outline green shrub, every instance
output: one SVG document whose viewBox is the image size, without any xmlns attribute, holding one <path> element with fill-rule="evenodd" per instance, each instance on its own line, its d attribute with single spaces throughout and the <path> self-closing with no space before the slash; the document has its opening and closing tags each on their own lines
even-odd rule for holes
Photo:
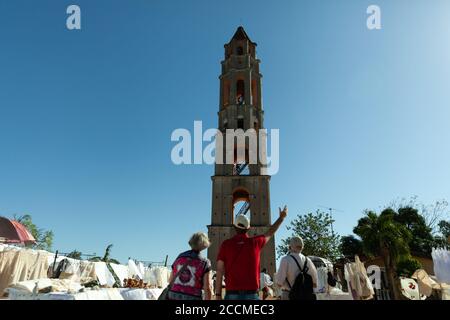
<svg viewBox="0 0 450 320">
<path fill-rule="evenodd" d="M 397 273 L 399 276 L 410 277 L 414 274 L 415 271 L 422 268 L 422 266 L 419 261 L 411 257 L 407 257 L 400 260 L 397 264 Z"/>
</svg>

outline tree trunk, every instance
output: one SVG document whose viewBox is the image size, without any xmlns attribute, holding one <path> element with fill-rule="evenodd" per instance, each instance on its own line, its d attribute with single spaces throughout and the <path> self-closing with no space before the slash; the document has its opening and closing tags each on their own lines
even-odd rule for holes
<svg viewBox="0 0 450 320">
<path fill-rule="evenodd" d="M 395 277 L 395 268 L 394 268 L 392 263 L 392 259 L 387 248 L 383 248 L 382 251 L 383 260 L 384 260 L 385 269 L 388 281 L 389 290 L 392 296 L 390 297 L 394 299 L 394 300 L 398 300 L 400 299 L 399 292 L 397 289 L 397 283 Z"/>
</svg>

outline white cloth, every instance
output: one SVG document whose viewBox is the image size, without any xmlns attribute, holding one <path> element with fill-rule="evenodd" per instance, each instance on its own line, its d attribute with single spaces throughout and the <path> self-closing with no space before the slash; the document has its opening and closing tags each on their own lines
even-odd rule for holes
<svg viewBox="0 0 450 320">
<path fill-rule="evenodd" d="M 400 279 L 401 291 L 402 295 L 411 300 L 421 300 L 421 296 L 419 290 L 419 286 L 415 280 L 413 279 L 401 277 Z M 426 296 L 423 297 L 426 298 Z"/>
<path fill-rule="evenodd" d="M 263 272 L 261 272 L 260 275 L 260 290 L 262 290 L 265 286 L 269 287 L 273 285 L 273 283 L 269 275 Z"/>
<path fill-rule="evenodd" d="M 160 266 L 148 268 L 147 269 L 144 276 L 144 280 L 148 285 L 157 287 L 161 288 L 165 288 L 168 284 L 170 278 L 171 272 L 169 268 L 161 266 Z"/>
<path fill-rule="evenodd" d="M 65 279 L 54 279 L 42 278 L 44 279 L 22 281 L 13 285 L 6 290 L 9 291 L 12 289 L 20 291 L 24 294 L 28 293 L 29 294 L 37 293 L 41 290 L 45 288 L 51 287 L 51 292 L 62 292 L 77 293 L 83 288 L 80 283 Z"/>
<path fill-rule="evenodd" d="M 348 287 L 351 292 L 353 296 L 354 300 L 365 299 L 369 299 L 373 298 L 374 293 L 374 289 L 372 283 L 368 277 L 366 269 L 363 264 L 360 260 L 356 254 L 354 263 L 349 263 L 345 264 L 344 269 L 345 278 L 347 281 Z"/>
<path fill-rule="evenodd" d="M 277 285 L 281 287 L 285 290 L 290 290 L 290 288 L 294 283 L 297 276 L 300 272 L 300 271 L 294 259 L 290 256 L 294 256 L 297 260 L 301 268 L 304 266 L 306 257 L 302 254 L 292 253 L 281 259 L 280 266 L 275 279 Z M 312 277 L 313 283 L 317 285 L 318 281 L 317 271 L 312 261 L 309 259 L 307 260 L 308 274 Z"/>
<path fill-rule="evenodd" d="M 344 292 L 340 294 L 321 293 L 317 293 L 316 296 L 317 300 L 353 300 L 352 294 Z"/>
<path fill-rule="evenodd" d="M 118 289 L 114 288 L 113 289 L 109 288 L 110 289 L 93 290 L 89 290 L 84 292 L 78 293 L 74 295 L 74 300 L 124 300 L 120 293 Z"/>
<path fill-rule="evenodd" d="M 157 300 L 161 294 L 163 290 L 161 289 L 132 289 L 122 288 L 124 289 L 119 289 L 120 293 L 122 296 L 124 300 Z"/>
<path fill-rule="evenodd" d="M 434 267 L 434 272 L 439 282 L 443 283 L 450 284 L 450 252 L 449 250 L 441 249 L 433 249 L 432 252 L 432 256 Z"/>
<path fill-rule="evenodd" d="M 442 288 L 442 300 L 450 300 L 450 287 L 445 287 L 447 288 Z"/>
<path fill-rule="evenodd" d="M 169 283 L 169 279 L 171 274 L 171 270 L 169 268 L 165 267 L 156 267 L 154 270 L 156 278 L 156 286 L 160 288 L 166 288 Z"/>
<path fill-rule="evenodd" d="M 44 251 L 28 249 L 22 249 L 18 250 L 12 249 L 11 250 L 7 249 L 0 252 L 0 296 L 5 289 L 13 284 L 23 281 L 45 278 L 47 277 L 48 265 L 48 252 Z"/>
<path fill-rule="evenodd" d="M 108 269 L 105 262 L 94 262 L 95 269 L 95 273 L 99 282 L 100 285 L 104 285 L 113 286 L 115 282 L 115 280 L 113 276 L 109 270 Z"/>
<path fill-rule="evenodd" d="M 128 267 L 124 265 L 117 264 L 111 263 L 110 265 L 113 270 L 121 282 L 122 285 L 124 280 L 125 279 L 128 277 Z"/>
<path fill-rule="evenodd" d="M 327 291 L 328 283 L 328 268 L 326 267 L 321 267 L 317 269 L 318 279 L 318 281 L 316 291 L 320 293 L 324 293 Z"/>
<path fill-rule="evenodd" d="M 144 282 L 151 286 L 157 286 L 157 282 L 156 275 L 154 272 L 154 268 L 147 268 L 147 269 L 144 275 Z"/>
<path fill-rule="evenodd" d="M 33 294 L 29 292 L 11 288 L 9 290 L 9 299 L 12 300 L 157 300 L 162 292 L 162 289 L 130 289 L 126 288 L 116 289 L 117 288 L 109 289 L 104 288 L 97 290 L 87 290 L 84 292 L 75 293 L 59 292 L 55 292 L 44 294 Z"/>
<path fill-rule="evenodd" d="M 143 276 L 139 270 L 134 260 L 130 259 L 129 258 L 128 265 L 128 278 L 134 278 L 143 279 Z"/>
<path fill-rule="evenodd" d="M 417 269 L 411 278 L 415 279 L 417 281 L 419 288 L 419 293 L 428 297 L 431 296 L 433 289 L 439 289 L 440 287 L 438 283 L 429 277 L 425 270 L 421 269 Z"/>
<path fill-rule="evenodd" d="M 139 262 L 137 266 L 140 273 L 142 277 L 141 279 L 143 279 L 143 278 L 145 274 L 145 269 L 146 269 L 143 263 L 141 262 Z"/>
</svg>

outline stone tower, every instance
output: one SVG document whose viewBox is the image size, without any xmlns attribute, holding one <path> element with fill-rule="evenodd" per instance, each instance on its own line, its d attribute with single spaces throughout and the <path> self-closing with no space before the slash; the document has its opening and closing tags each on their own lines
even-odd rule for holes
<svg viewBox="0 0 450 320">
<path fill-rule="evenodd" d="M 208 228 L 209 237 L 212 243 L 208 251 L 208 257 L 211 261 L 215 270 L 218 250 L 222 242 L 234 235 L 233 222 L 236 214 L 247 214 L 250 219 L 252 228 L 249 235 L 264 234 L 271 224 L 269 183 L 271 177 L 265 174 L 266 169 L 262 164 L 259 157 L 257 162 L 248 162 L 249 156 L 248 146 L 249 142 L 247 141 L 244 161 L 239 161 L 235 149 L 234 163 L 230 164 L 224 160 L 222 164 L 218 164 L 216 158 L 215 174 L 212 178 L 212 221 Z M 239 27 L 229 43 L 224 45 L 225 49 L 225 56 L 222 62 L 222 71 L 220 77 L 220 105 L 218 115 L 218 129 L 225 135 L 226 129 L 253 129 L 257 132 L 263 128 L 264 113 L 262 107 L 261 80 L 262 76 L 259 71 L 260 60 L 256 56 L 256 44 L 250 40 L 243 27 Z M 273 237 L 266 245 L 261 254 L 261 268 L 266 268 L 271 276 L 275 271 L 275 245 Z M 237 203 L 243 204 L 238 213 L 235 207 Z M 226 155 L 226 145 L 224 141 L 223 145 L 224 151 L 222 155 Z M 258 137 L 258 148 L 260 148 L 260 141 Z"/>
</svg>

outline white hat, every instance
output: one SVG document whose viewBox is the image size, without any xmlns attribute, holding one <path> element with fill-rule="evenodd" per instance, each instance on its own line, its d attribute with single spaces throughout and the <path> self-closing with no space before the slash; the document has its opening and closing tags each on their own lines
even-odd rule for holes
<svg viewBox="0 0 450 320">
<path fill-rule="evenodd" d="M 234 222 L 234 226 L 240 229 L 248 230 L 250 227 L 250 222 L 248 218 L 246 216 L 242 215 L 238 215 L 235 220 Z"/>
</svg>

